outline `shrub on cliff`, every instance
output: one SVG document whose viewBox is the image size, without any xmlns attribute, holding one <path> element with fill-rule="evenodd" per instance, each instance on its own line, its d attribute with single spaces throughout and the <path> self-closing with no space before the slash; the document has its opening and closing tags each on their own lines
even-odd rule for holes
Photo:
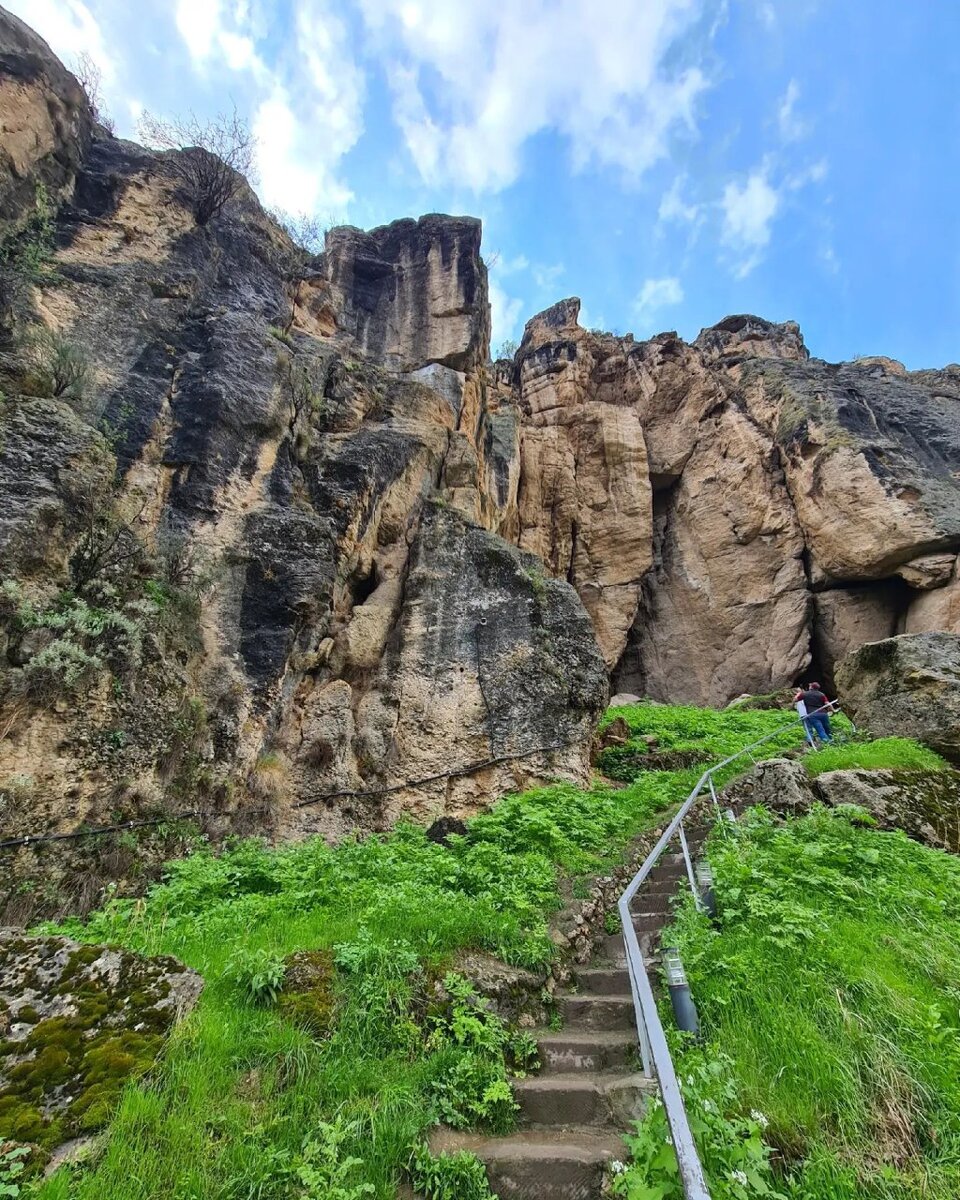
<svg viewBox="0 0 960 1200">
<path fill-rule="evenodd" d="M 244 184 L 244 178 L 252 178 L 256 145 L 250 126 L 234 109 L 231 114 L 220 114 L 207 121 L 202 121 L 194 115 L 172 119 L 163 119 L 147 112 L 142 115 L 138 124 L 138 133 L 145 143 L 159 150 L 174 152 L 167 155 L 166 164 L 187 198 L 198 225 L 204 225 L 218 215 Z"/>
</svg>

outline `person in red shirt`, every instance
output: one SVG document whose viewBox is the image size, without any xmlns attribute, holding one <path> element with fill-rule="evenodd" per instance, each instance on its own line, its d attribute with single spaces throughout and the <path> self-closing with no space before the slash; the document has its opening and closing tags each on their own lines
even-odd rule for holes
<svg viewBox="0 0 960 1200">
<path fill-rule="evenodd" d="M 817 682 L 813 682 L 798 690 L 794 698 L 795 702 L 803 701 L 807 714 L 802 718 L 808 733 L 819 738 L 823 744 L 832 741 L 832 736 L 829 715 L 830 702 Z"/>
</svg>

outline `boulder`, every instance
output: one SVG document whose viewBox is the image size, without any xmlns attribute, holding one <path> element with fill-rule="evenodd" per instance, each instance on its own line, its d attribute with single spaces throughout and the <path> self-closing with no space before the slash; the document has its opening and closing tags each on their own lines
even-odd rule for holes
<svg viewBox="0 0 960 1200">
<path fill-rule="evenodd" d="M 171 1026 L 194 1007 L 204 983 L 199 975 L 171 957 L 145 958 L 119 947 L 80 944 L 64 937 L 30 937 L 4 929 L 0 936 L 0 1139 L 34 1143 L 48 1153 L 69 1140 L 90 1135 L 110 1119 L 125 1084 L 154 1066 Z"/>
<path fill-rule="evenodd" d="M 960 762 L 960 635 L 942 632 L 902 635 L 860 647 L 839 664 L 836 674 L 838 693 L 848 713 L 875 736 L 905 736 L 917 739 L 953 762 Z"/>
<path fill-rule="evenodd" d="M 806 811 L 815 800 L 810 778 L 802 762 L 789 759 L 770 759 L 758 763 L 751 771 L 727 786 L 723 793 L 723 803 L 741 806 L 762 805 L 772 811 L 788 815 L 795 815 Z"/>
<path fill-rule="evenodd" d="M 854 803 L 869 812 L 883 830 L 899 829 L 915 840 L 929 846 L 960 854 L 960 773 L 954 771 L 843 770 L 821 773 L 815 780 L 814 787 L 818 798 L 832 807 Z"/>
</svg>

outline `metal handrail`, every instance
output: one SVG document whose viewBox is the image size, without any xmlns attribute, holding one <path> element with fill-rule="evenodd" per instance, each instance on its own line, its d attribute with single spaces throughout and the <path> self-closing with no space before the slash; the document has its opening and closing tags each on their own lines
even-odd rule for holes
<svg viewBox="0 0 960 1200">
<path fill-rule="evenodd" d="M 804 717 L 799 716 L 706 770 L 620 897 L 618 903 L 644 1073 L 649 1077 L 656 1075 L 678 1163 L 681 1180 L 686 1200 L 711 1200 L 687 1116 L 678 1081 L 630 909 L 630 904 L 674 837 L 678 834 L 691 891 L 697 897 L 695 877 L 682 823 L 707 785 L 715 808 L 719 813 L 719 802 L 713 780 L 715 774 L 744 756 L 753 757 L 751 751 L 799 725 L 803 727 Z M 839 712 L 839 704 L 832 702 L 807 716 Z"/>
</svg>

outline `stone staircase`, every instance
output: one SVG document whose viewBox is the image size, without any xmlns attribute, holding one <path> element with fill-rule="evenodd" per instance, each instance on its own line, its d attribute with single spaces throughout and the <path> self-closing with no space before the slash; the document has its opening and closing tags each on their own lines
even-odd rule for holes
<svg viewBox="0 0 960 1200">
<path fill-rule="evenodd" d="M 605 1164 L 627 1156 L 623 1136 L 658 1086 L 641 1071 L 633 1005 L 622 937 L 618 934 L 605 937 L 591 961 L 576 974 L 576 987 L 556 994 L 562 1028 L 535 1030 L 542 1066 L 539 1073 L 514 1081 L 515 1098 L 520 1107 L 517 1131 L 501 1138 L 439 1129 L 429 1140 L 434 1153 L 472 1150 L 485 1164 L 492 1192 L 503 1200 L 592 1200 L 600 1196 Z M 634 901 L 634 923 L 645 957 L 657 964 L 660 933 L 670 919 L 671 901 L 686 876 L 681 854 L 665 854 Z M 691 854 L 695 856 L 707 833 L 696 831 L 689 836 Z"/>
</svg>

